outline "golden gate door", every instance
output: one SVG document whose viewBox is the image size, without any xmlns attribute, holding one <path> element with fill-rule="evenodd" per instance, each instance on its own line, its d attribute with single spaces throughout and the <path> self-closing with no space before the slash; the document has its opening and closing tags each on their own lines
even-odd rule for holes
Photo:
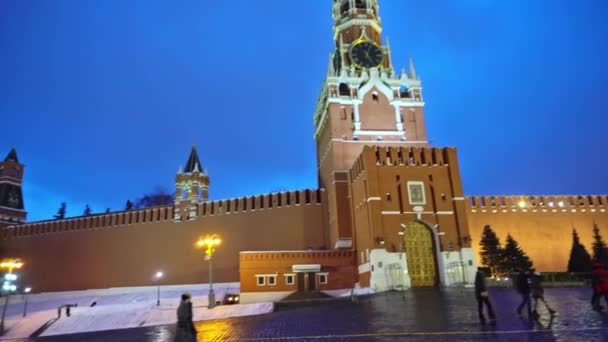
<svg viewBox="0 0 608 342">
<path fill-rule="evenodd" d="M 435 286 L 437 273 L 436 270 L 435 251 L 433 245 L 434 244 L 431 230 L 421 223 L 414 220 L 406 226 L 404 234 L 405 251 L 409 275 L 412 287 Z"/>
</svg>

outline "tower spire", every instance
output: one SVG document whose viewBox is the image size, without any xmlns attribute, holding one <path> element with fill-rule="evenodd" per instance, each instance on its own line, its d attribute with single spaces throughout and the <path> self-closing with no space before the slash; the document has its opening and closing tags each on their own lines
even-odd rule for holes
<svg viewBox="0 0 608 342">
<path fill-rule="evenodd" d="M 409 64 L 409 68 L 410 78 L 415 80 L 418 79 L 415 69 L 413 59 L 410 55 Z"/>
<path fill-rule="evenodd" d="M 335 72 L 334 61 L 333 55 L 331 52 L 329 55 L 329 75 L 330 77 L 335 76 Z"/>
<path fill-rule="evenodd" d="M 391 52 L 390 43 L 388 35 L 386 37 L 386 46 L 387 56 L 389 64 L 389 69 L 392 74 L 394 71 Z"/>
<path fill-rule="evenodd" d="M 344 35 L 340 34 L 339 39 L 339 51 L 341 63 L 341 67 L 339 67 L 343 70 L 346 65 L 344 57 L 344 41 L 343 36 Z"/>
<path fill-rule="evenodd" d="M 14 162 L 18 163 L 19 162 L 18 160 L 17 153 L 15 148 L 12 148 L 7 155 L 4 161 L 7 162 L 11 161 Z"/>
<path fill-rule="evenodd" d="M 193 144 L 191 151 L 184 170 L 185 173 L 190 173 L 194 171 L 198 167 L 200 171 L 200 165 L 201 165 L 197 151 L 196 146 Z"/>
</svg>

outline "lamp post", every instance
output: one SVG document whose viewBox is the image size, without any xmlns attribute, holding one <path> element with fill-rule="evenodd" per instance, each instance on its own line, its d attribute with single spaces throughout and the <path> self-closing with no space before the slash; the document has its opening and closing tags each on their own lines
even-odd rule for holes
<svg viewBox="0 0 608 342">
<path fill-rule="evenodd" d="M 215 297 L 213 287 L 213 274 L 212 263 L 213 257 L 215 253 L 215 247 L 219 245 L 221 242 L 220 238 L 214 234 L 203 238 L 199 238 L 196 244 L 198 248 L 205 248 L 205 260 L 209 261 L 209 285 L 208 304 L 208 308 L 213 308 L 215 305 Z"/>
<path fill-rule="evenodd" d="M 160 280 L 163 276 L 163 272 L 161 271 L 157 271 L 155 274 L 155 278 L 157 282 L 158 286 L 157 287 L 157 306 L 161 305 L 160 304 Z"/>
<path fill-rule="evenodd" d="M 27 306 L 28 302 L 27 300 L 27 296 L 31 291 L 31 287 L 27 287 L 23 289 L 24 302 L 23 317 L 26 317 L 27 311 Z"/>
<path fill-rule="evenodd" d="M 8 271 L 4 276 L 4 281 L 2 287 L 2 291 L 5 292 L 6 296 L 3 308 L 2 315 L 0 323 L 0 335 L 4 334 L 4 323 L 5 317 L 10 295 L 10 293 L 16 291 L 16 285 L 12 284 L 12 282 L 17 280 L 17 275 L 12 273 L 13 269 L 17 269 L 21 268 L 24 264 L 21 260 L 17 259 L 4 259 L 0 264 L 0 269 L 7 269 Z"/>
</svg>

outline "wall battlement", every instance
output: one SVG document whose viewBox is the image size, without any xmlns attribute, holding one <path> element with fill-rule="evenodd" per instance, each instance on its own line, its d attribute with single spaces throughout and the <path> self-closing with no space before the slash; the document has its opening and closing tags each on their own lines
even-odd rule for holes
<svg viewBox="0 0 608 342">
<path fill-rule="evenodd" d="M 279 208 L 304 205 L 321 205 L 323 202 L 323 197 L 324 189 L 307 189 L 295 191 L 277 192 L 261 195 L 248 196 L 224 200 L 212 201 L 201 203 L 198 207 L 198 216 L 209 216 L 233 214 L 246 212 L 268 210 L 275 208 Z"/>
<path fill-rule="evenodd" d="M 55 220 L 48 220 L 28 223 L 21 225 L 7 227 L 0 230 L 0 238 L 5 239 L 27 237 L 49 234 L 104 228 L 137 224 L 142 224 L 155 222 L 172 221 L 174 208 L 173 206 L 160 206 L 151 208 L 110 213 L 98 214 Z"/>
<path fill-rule="evenodd" d="M 471 196 L 467 197 L 468 208 L 471 213 L 484 212 L 525 212 L 544 212 L 549 213 L 564 212 L 606 212 L 608 209 L 608 196 L 604 195 L 561 195 L 525 196 Z"/>
<path fill-rule="evenodd" d="M 48 220 L 10 226 L 0 229 L 0 239 L 7 239 L 29 237 L 49 234 L 81 231 L 86 230 L 160 222 L 174 221 L 175 206 L 161 206 L 143 209 L 69 218 L 58 220 Z M 321 205 L 324 189 L 307 189 L 305 190 L 281 192 L 231 199 L 205 202 L 198 204 L 198 212 L 200 217 L 233 214 L 302 205 Z"/>
<path fill-rule="evenodd" d="M 308 260 L 312 260 L 334 258 L 354 258 L 356 252 L 352 250 L 312 250 L 310 251 L 255 251 L 251 252 L 245 251 L 239 253 L 240 257 L 240 260 L 286 260 L 306 258 Z"/>
<path fill-rule="evenodd" d="M 351 179 L 356 179 L 359 174 L 364 171 L 363 159 L 366 158 L 366 153 L 374 152 L 376 165 L 393 166 L 410 166 L 414 167 L 427 166 L 444 166 L 449 165 L 452 159 L 456 157 L 455 153 L 456 149 L 452 147 L 439 148 L 433 147 L 397 147 L 375 146 L 366 146 L 360 156 L 358 157 L 350 171 Z"/>
</svg>

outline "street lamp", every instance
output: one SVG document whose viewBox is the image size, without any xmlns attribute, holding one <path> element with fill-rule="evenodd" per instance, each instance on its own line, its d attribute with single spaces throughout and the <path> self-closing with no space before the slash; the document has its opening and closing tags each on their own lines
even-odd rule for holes
<svg viewBox="0 0 608 342">
<path fill-rule="evenodd" d="M 3 308 L 2 315 L 0 323 L 0 335 L 4 334 L 4 323 L 5 317 L 10 295 L 10 293 L 16 291 L 16 285 L 12 284 L 12 282 L 17 280 L 17 275 L 11 272 L 15 269 L 19 269 L 25 264 L 19 259 L 4 259 L 0 264 L 0 269 L 7 269 L 8 271 L 4 276 L 4 281 L 2 285 L 2 291 L 6 293 L 6 296 Z"/>
<path fill-rule="evenodd" d="M 215 297 L 214 293 L 213 288 L 212 260 L 215 253 L 215 247 L 221 244 L 221 240 L 217 235 L 213 234 L 204 238 L 199 238 L 196 244 L 197 248 L 205 248 L 205 260 L 209 261 L 209 285 L 208 304 L 208 308 L 213 308 L 215 305 Z"/>
<path fill-rule="evenodd" d="M 24 304 L 23 317 L 26 317 L 27 311 L 27 293 L 28 295 L 31 291 L 31 287 L 27 287 L 23 289 Z"/>
<path fill-rule="evenodd" d="M 158 284 L 157 291 L 157 306 L 161 305 L 160 304 L 160 284 L 159 282 L 160 280 L 163 276 L 163 272 L 161 271 L 157 271 L 155 274 L 155 278 Z"/>
</svg>

